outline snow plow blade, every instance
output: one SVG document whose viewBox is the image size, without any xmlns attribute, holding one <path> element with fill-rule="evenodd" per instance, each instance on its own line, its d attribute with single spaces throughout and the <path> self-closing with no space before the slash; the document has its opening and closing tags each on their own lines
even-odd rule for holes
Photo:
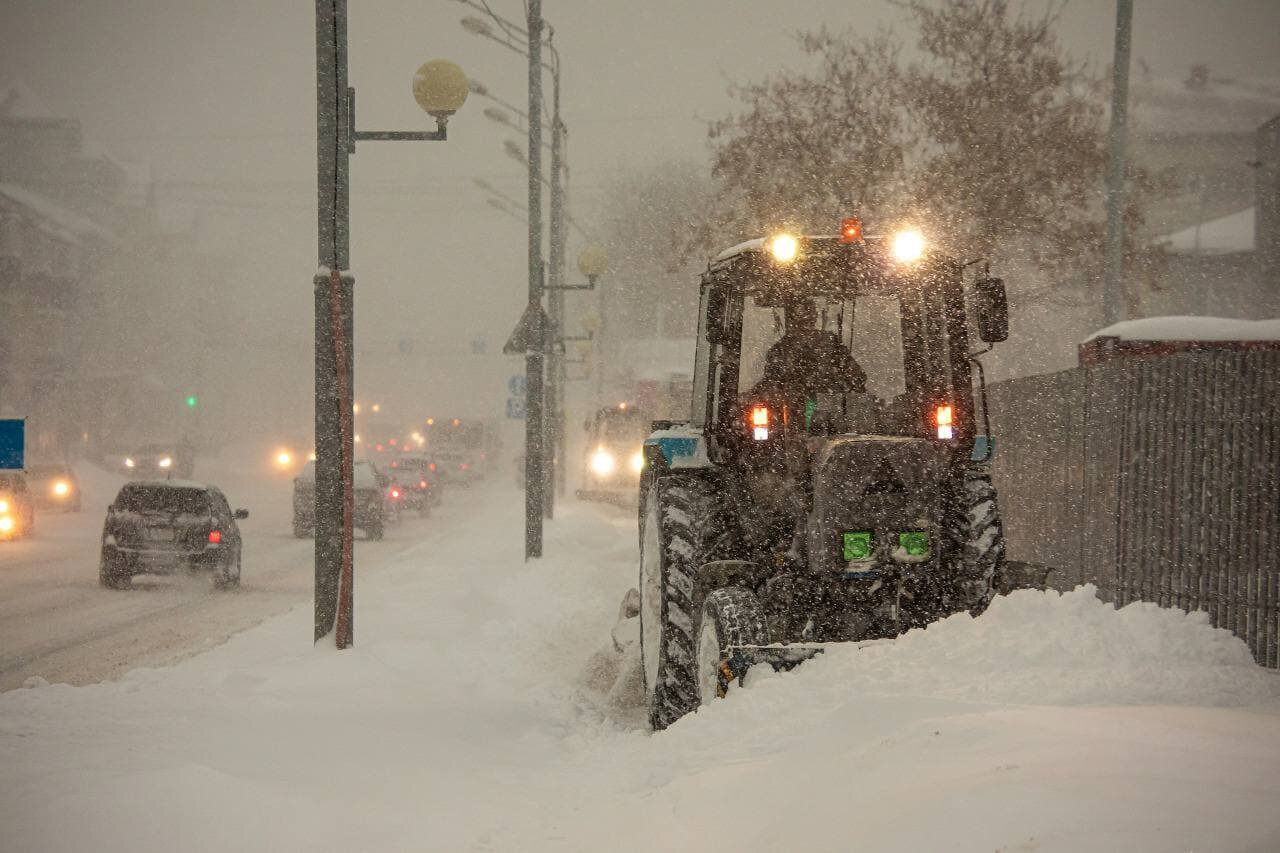
<svg viewBox="0 0 1280 853">
<path fill-rule="evenodd" d="M 823 643 L 804 643 L 731 646 L 731 656 L 737 658 L 743 668 L 736 671 L 741 672 L 756 664 L 769 664 L 776 672 L 789 670 L 829 649 L 849 647 L 860 648 L 892 641 L 884 639 L 876 639 L 853 642 Z"/>
</svg>

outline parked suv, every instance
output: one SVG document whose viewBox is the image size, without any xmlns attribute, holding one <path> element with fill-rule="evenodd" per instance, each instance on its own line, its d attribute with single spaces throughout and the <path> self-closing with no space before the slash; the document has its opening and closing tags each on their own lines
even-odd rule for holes
<svg viewBox="0 0 1280 853">
<path fill-rule="evenodd" d="M 180 570 L 209 571 L 217 588 L 235 587 L 240 584 L 242 539 L 236 521 L 249 517 L 246 509 L 232 511 L 224 495 L 215 487 L 187 481 L 137 481 L 126 484 L 109 507 L 103 531 L 100 564 L 100 584 L 117 589 L 128 588 L 135 574 L 173 574 Z"/>
<path fill-rule="evenodd" d="M 369 539 L 381 539 L 392 511 L 388 507 L 390 479 L 377 470 L 370 461 L 360 460 L 354 463 L 353 471 L 354 491 L 354 526 L 361 529 Z M 315 462 L 309 462 L 294 480 L 293 501 L 293 532 L 296 537 L 303 538 L 314 534 L 315 486 Z"/>
</svg>

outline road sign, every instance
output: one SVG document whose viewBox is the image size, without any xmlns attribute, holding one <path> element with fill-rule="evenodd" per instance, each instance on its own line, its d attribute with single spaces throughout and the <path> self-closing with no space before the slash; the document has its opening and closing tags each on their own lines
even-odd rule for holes
<svg viewBox="0 0 1280 853">
<path fill-rule="evenodd" d="M 519 374 L 510 377 L 507 386 L 510 396 L 524 398 L 527 393 L 527 379 L 525 375 Z"/>
<path fill-rule="evenodd" d="M 0 470 L 20 470 L 24 468 L 25 434 L 25 421 L 20 419 L 0 420 Z"/>
<path fill-rule="evenodd" d="M 556 336 L 556 330 L 546 313 L 542 310 L 541 305 L 536 305 L 536 314 L 527 306 L 519 322 L 504 346 L 503 355 L 526 355 L 536 339 L 535 334 L 536 329 L 535 323 L 539 324 L 545 340 L 554 340 Z"/>
<path fill-rule="evenodd" d="M 507 399 L 506 404 L 506 414 L 507 418 L 521 420 L 525 419 L 527 414 L 526 407 L 526 400 L 522 397 L 512 397 Z"/>
</svg>

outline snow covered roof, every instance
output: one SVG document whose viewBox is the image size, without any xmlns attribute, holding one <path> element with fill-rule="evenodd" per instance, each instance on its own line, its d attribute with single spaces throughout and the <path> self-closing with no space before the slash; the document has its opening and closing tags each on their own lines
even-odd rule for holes
<svg viewBox="0 0 1280 853">
<path fill-rule="evenodd" d="M 1207 134 L 1250 133 L 1280 110 L 1280 81 L 1265 79 L 1209 79 L 1204 89 L 1189 89 L 1182 80 L 1167 78 L 1134 81 L 1132 88 L 1132 111 L 1136 131 L 1140 133 Z"/>
<path fill-rule="evenodd" d="M 1103 338 L 1116 338 L 1121 340 L 1152 341 L 1280 341 L 1280 319 L 1247 320 L 1204 316 L 1163 316 L 1124 321 L 1095 332 L 1085 342 Z"/>
<path fill-rule="evenodd" d="M 77 237 L 110 243 L 114 243 L 116 239 L 113 233 L 87 217 L 64 208 L 40 194 L 24 187 L 10 183 L 0 183 L 0 195 L 26 209 L 32 214 L 53 224 Z"/>
<path fill-rule="evenodd" d="M 1255 230 L 1256 214 L 1253 206 L 1228 215 L 1192 226 L 1156 239 L 1154 243 L 1165 246 L 1172 252 L 1178 254 L 1200 253 L 1214 255 L 1253 251 L 1255 247 Z"/>
<path fill-rule="evenodd" d="M 755 238 L 743 242 L 727 249 L 721 252 L 716 256 L 715 261 L 720 261 L 748 251 L 758 251 L 762 249 L 764 244 L 764 238 Z"/>
</svg>

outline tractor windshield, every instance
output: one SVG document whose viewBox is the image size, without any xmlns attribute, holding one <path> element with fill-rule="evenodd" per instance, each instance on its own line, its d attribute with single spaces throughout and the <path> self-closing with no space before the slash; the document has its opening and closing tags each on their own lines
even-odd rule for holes
<svg viewBox="0 0 1280 853">
<path fill-rule="evenodd" d="M 809 393 L 868 393 L 886 401 L 902 394 L 905 389 L 900 317 L 897 299 L 891 295 L 871 294 L 854 298 L 816 297 L 791 299 L 780 305 L 764 304 L 755 296 L 747 295 L 744 306 L 738 388 L 744 392 L 767 384 L 782 390 Z"/>
</svg>

